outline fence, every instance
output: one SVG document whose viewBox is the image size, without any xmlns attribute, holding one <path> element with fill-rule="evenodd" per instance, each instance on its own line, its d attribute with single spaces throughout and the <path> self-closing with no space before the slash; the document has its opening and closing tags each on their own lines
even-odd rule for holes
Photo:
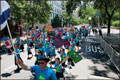
<svg viewBox="0 0 120 80">
<path fill-rule="evenodd" d="M 98 41 L 103 49 L 104 49 L 104 52 L 109 56 L 110 60 L 115 66 L 120 73 L 120 53 L 119 53 L 112 48 L 110 44 L 108 44 L 105 40 L 104 41 L 102 37 L 96 34 L 96 36 L 98 40 Z"/>
</svg>

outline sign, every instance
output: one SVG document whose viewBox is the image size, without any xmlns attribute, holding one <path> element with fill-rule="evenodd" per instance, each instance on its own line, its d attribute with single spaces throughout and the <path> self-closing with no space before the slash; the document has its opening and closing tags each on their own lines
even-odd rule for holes
<svg viewBox="0 0 120 80">
<path fill-rule="evenodd" d="M 70 51 L 68 54 L 69 59 L 70 58 L 76 63 L 82 60 L 82 59 L 81 55 L 74 50 L 73 49 L 71 50 Z"/>
<path fill-rule="evenodd" d="M 37 38 L 41 37 L 40 36 L 40 32 L 38 31 L 36 31 Z"/>
<path fill-rule="evenodd" d="M 70 42 L 69 41 L 65 41 L 64 44 L 65 47 L 69 47 L 70 46 Z"/>
<path fill-rule="evenodd" d="M 96 14 L 96 17 L 100 16 L 99 15 L 98 11 Z"/>
<path fill-rule="evenodd" d="M 60 36 L 56 36 L 52 38 L 55 46 L 57 48 L 61 47 L 64 43 L 63 42 L 62 38 Z"/>
</svg>

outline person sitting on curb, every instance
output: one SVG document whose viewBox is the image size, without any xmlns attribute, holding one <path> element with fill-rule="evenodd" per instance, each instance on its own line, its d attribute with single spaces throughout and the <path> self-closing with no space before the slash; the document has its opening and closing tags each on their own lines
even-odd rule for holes
<svg viewBox="0 0 120 80">
<path fill-rule="evenodd" d="M 30 72 L 35 72 L 35 80 L 57 80 L 57 78 L 55 74 L 55 73 L 51 68 L 47 67 L 47 62 L 48 64 L 49 60 L 48 58 L 43 58 L 39 59 L 40 61 L 39 60 L 39 65 L 32 66 L 28 67 L 28 66 L 21 62 L 21 60 L 17 58 L 16 60 L 17 64 L 18 64 L 25 70 L 32 71 Z"/>
</svg>

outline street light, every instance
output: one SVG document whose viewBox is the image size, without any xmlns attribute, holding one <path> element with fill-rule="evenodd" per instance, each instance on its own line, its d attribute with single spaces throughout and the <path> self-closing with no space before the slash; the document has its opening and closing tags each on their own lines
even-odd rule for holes
<svg viewBox="0 0 120 80">
<path fill-rule="evenodd" d="M 89 25 L 92 19 L 91 15 L 88 19 L 90 21 L 89 23 Z"/>
<path fill-rule="evenodd" d="M 93 18 L 91 17 L 87 18 L 90 20 Z"/>
</svg>

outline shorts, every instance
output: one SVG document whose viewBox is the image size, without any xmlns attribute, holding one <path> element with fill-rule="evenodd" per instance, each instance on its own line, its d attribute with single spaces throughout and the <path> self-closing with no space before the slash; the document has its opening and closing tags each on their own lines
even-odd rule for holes
<svg viewBox="0 0 120 80">
<path fill-rule="evenodd" d="M 13 47 L 12 47 L 6 50 L 8 50 L 8 53 L 11 53 L 11 50 L 14 51 Z M 10 49 L 11 49 L 11 50 Z"/>
<path fill-rule="evenodd" d="M 33 53 L 29 51 L 28 50 L 28 55 Z"/>
<path fill-rule="evenodd" d="M 63 78 L 64 76 L 63 77 L 63 72 L 56 72 L 56 75 L 57 79 Z"/>
<path fill-rule="evenodd" d="M 24 49 L 24 45 L 21 45 L 20 48 L 21 49 L 23 50 Z"/>
<path fill-rule="evenodd" d="M 30 47 L 33 47 L 33 42 L 31 42 L 30 45 Z"/>
<path fill-rule="evenodd" d="M 35 45 L 35 50 L 38 49 L 37 45 L 36 47 Z"/>
<path fill-rule="evenodd" d="M 77 41 L 76 46 L 79 46 L 79 42 L 78 43 Z"/>
</svg>

